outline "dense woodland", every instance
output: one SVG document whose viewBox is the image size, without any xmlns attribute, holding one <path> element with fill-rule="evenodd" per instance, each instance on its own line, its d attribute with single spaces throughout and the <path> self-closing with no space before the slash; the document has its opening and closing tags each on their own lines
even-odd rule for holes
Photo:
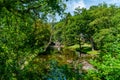
<svg viewBox="0 0 120 80">
<path fill-rule="evenodd" d="M 107 5 L 106 3 L 102 3 L 96 6 L 92 6 L 88 9 L 79 7 L 75 9 L 73 16 L 69 13 L 65 13 L 66 5 L 63 0 L 0 0 L 0 80 L 119 80 L 120 74 L 120 16 L 120 7 L 115 5 Z M 58 22 L 56 22 L 56 15 L 60 15 L 62 19 Z"/>
</svg>

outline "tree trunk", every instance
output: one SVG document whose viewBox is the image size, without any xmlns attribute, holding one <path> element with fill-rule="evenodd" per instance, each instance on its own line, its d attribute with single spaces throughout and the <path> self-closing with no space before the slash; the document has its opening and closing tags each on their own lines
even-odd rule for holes
<svg viewBox="0 0 120 80">
<path fill-rule="evenodd" d="M 44 51 L 45 52 L 51 43 L 52 41 L 52 34 L 51 34 L 48 44 L 45 46 Z"/>
<path fill-rule="evenodd" d="M 92 51 L 94 51 L 96 47 L 94 41 L 92 37 L 90 37 L 90 41 L 92 49 Z"/>
<path fill-rule="evenodd" d="M 81 52 L 82 46 L 81 41 L 81 37 L 79 37 L 79 46 L 80 52 L 79 50 L 80 54 L 80 58 L 81 57 L 82 51 Z"/>
</svg>

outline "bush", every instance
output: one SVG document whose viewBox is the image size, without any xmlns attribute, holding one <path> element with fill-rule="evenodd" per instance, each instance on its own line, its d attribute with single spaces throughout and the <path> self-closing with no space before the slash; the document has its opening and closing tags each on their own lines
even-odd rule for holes
<svg viewBox="0 0 120 80">
<path fill-rule="evenodd" d="M 120 74 L 119 70 L 120 71 L 119 65 L 120 67 L 120 56 L 119 54 L 117 58 L 113 57 L 111 56 L 113 55 L 108 54 L 106 55 L 105 55 L 101 57 L 99 58 L 101 59 L 91 60 L 91 63 L 95 66 L 96 70 L 94 71 L 89 71 L 85 76 L 86 79 L 89 80 L 118 80 L 120 75 Z"/>
</svg>

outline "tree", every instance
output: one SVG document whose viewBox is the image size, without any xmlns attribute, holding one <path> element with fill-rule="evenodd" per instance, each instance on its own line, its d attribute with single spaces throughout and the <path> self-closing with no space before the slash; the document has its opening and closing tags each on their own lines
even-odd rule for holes
<svg viewBox="0 0 120 80">
<path fill-rule="evenodd" d="M 46 0 L 9 0 L 0 0 L 0 21 L 1 19 L 0 26 L 0 33 L 1 31 L 0 38 L 0 66 L 1 64 L 0 71 L 0 78 L 3 79 L 7 80 L 16 79 L 20 80 L 24 78 L 25 71 L 27 66 L 28 66 L 30 61 L 34 59 L 38 54 L 38 53 L 42 51 L 45 46 L 48 42 L 50 37 L 49 25 L 45 23 L 45 18 L 46 18 L 48 13 L 51 14 L 59 13 L 60 14 L 64 11 L 65 7 L 65 4 L 61 1 L 63 0 L 56 0 L 52 1 Z M 42 20 L 44 20 L 44 21 L 39 21 L 39 19 Z"/>
<path fill-rule="evenodd" d="M 56 0 L 52 1 L 46 0 L 29 0 L 31 1 L 27 0 L 8 0 L 10 1 L 5 0 L 1 0 L 0 3 L 0 8 L 1 12 L 5 7 L 10 13 L 11 11 L 14 15 L 21 16 L 17 14 L 20 13 L 22 16 L 26 14 L 30 14 L 28 15 L 34 17 L 32 18 L 38 17 L 42 18 L 46 16 L 44 15 L 47 15 L 47 13 L 54 13 L 58 12 L 60 15 L 64 10 L 65 8 L 65 4 L 62 3 L 62 0 Z"/>
</svg>

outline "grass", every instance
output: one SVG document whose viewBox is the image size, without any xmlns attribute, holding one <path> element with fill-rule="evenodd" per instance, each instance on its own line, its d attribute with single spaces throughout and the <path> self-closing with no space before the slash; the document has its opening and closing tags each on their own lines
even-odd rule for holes
<svg viewBox="0 0 120 80">
<path fill-rule="evenodd" d="M 91 47 L 91 45 L 86 43 L 85 43 L 81 46 L 84 47 Z"/>
<path fill-rule="evenodd" d="M 74 49 L 79 48 L 79 44 L 76 44 L 72 46 L 67 47 L 70 49 Z M 83 47 L 91 47 L 91 45 L 86 43 L 81 46 Z"/>
<path fill-rule="evenodd" d="M 80 47 L 78 46 L 80 45 L 76 44 L 72 46 L 67 47 L 69 48 L 67 49 L 75 50 Z"/>
<path fill-rule="evenodd" d="M 97 50 L 93 50 L 95 51 L 88 51 L 87 54 L 99 54 L 99 51 Z"/>
<path fill-rule="evenodd" d="M 97 50 L 92 51 L 91 46 L 92 45 L 86 43 L 82 45 L 82 52 L 89 54 L 99 54 L 99 51 Z M 69 49 L 74 50 L 78 50 L 79 48 L 79 44 L 75 44 L 75 45 L 67 47 Z"/>
</svg>

